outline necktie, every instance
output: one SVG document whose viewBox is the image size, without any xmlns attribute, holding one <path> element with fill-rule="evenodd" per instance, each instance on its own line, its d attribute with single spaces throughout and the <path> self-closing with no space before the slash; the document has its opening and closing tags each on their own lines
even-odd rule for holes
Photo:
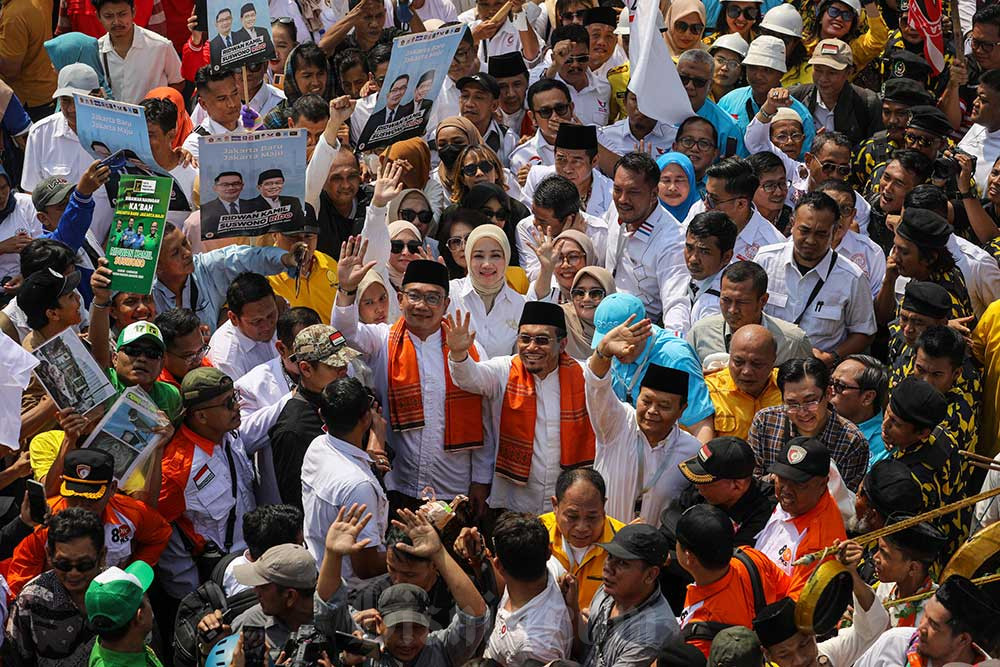
<svg viewBox="0 0 1000 667">
<path fill-rule="evenodd" d="M 693 305 L 697 299 L 698 292 L 699 288 L 695 281 L 691 280 L 689 283 L 689 288 L 691 292 L 691 301 Z"/>
<path fill-rule="evenodd" d="M 394 110 L 387 109 L 387 113 L 386 120 L 387 123 L 391 123 L 393 121 L 394 115 Z"/>
<path fill-rule="evenodd" d="M 231 47 L 232 45 L 231 36 L 227 36 L 225 39 L 225 46 L 227 47 Z"/>
<path fill-rule="evenodd" d="M 239 213 L 239 211 L 236 203 L 232 202 L 231 204 L 230 202 L 230 213 L 235 215 Z"/>
</svg>

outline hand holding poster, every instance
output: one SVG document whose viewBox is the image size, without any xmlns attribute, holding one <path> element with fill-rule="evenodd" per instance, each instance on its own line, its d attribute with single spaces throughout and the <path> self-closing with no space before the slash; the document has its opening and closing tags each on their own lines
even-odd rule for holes
<svg viewBox="0 0 1000 667">
<path fill-rule="evenodd" d="M 32 353 L 40 361 L 34 372 L 39 381 L 51 397 L 58 410 L 73 408 L 83 415 L 101 404 L 116 393 L 114 388 L 76 333 L 71 329 L 67 329 L 36 348 Z"/>
<path fill-rule="evenodd" d="M 80 142 L 84 149 L 96 159 L 107 160 L 114 176 L 124 173 L 151 175 L 154 171 L 168 176 L 166 171 L 157 164 L 152 154 L 144 107 L 89 96 L 73 94 L 77 117 L 77 131 Z"/>
<path fill-rule="evenodd" d="M 437 97 L 466 27 L 461 24 L 433 31 L 398 37 L 393 41 L 391 60 L 374 108 L 361 133 L 358 143 L 358 150 L 369 150 L 424 134 L 433 104 Z"/>
<path fill-rule="evenodd" d="M 277 226 L 300 225 L 304 222 L 306 129 L 293 129 L 205 136 L 199 138 L 199 155 L 201 186 L 201 227 L 203 239 L 262 235 Z"/>
<path fill-rule="evenodd" d="M 233 69 L 274 59 L 275 52 L 270 29 L 271 22 L 268 2 L 264 0 L 207 0 L 206 6 L 210 59 L 213 69 L 218 70 L 225 68 Z"/>
<path fill-rule="evenodd" d="M 143 391 L 137 387 L 129 387 L 120 396 L 111 407 L 83 445 L 106 451 L 112 455 L 115 463 L 114 467 L 115 477 L 121 484 L 131 476 L 154 450 L 164 436 L 161 432 L 163 427 L 167 425 L 165 418 L 148 408 L 149 400 Z"/>
<path fill-rule="evenodd" d="M 112 231 L 109 235 L 106 253 L 112 273 L 111 290 L 142 294 L 150 294 L 155 274 L 166 216 L 169 206 L 172 183 L 171 178 L 124 176 L 120 179 Z"/>
</svg>

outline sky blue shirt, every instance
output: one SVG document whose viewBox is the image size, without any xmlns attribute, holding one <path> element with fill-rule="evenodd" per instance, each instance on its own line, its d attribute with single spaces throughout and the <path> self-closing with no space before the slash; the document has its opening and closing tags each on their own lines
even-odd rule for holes
<svg viewBox="0 0 1000 667">
<path fill-rule="evenodd" d="M 883 413 L 877 413 L 871 418 L 862 423 L 857 425 L 869 443 L 869 450 L 870 454 L 868 467 L 869 471 L 873 465 L 879 461 L 888 458 L 889 454 L 885 447 L 882 435 Z"/>
<path fill-rule="evenodd" d="M 715 102 L 706 98 L 701 108 L 697 111 L 698 115 L 712 123 L 718 134 L 718 147 L 720 160 L 727 155 L 727 144 L 731 138 L 735 141 L 735 147 L 731 155 L 737 155 L 743 157 L 748 155 L 744 144 L 743 135 L 744 131 L 740 129 L 731 115 L 721 109 Z"/>
<path fill-rule="evenodd" d="M 705 35 L 709 35 L 713 33 L 718 22 L 721 11 L 721 0 L 704 0 L 704 4 L 706 11 L 706 26 Z M 776 6 L 782 4 L 783 0 L 764 0 L 760 7 L 761 15 L 766 14 L 767 11 Z"/>
<path fill-rule="evenodd" d="M 734 118 L 741 134 L 745 132 L 750 121 L 760 108 L 753 99 L 751 86 L 745 86 L 734 90 L 724 96 L 718 103 L 719 107 Z M 803 144 L 801 159 L 806 151 L 810 151 L 815 132 L 815 124 L 811 113 L 803 103 L 791 96 L 791 108 L 801 117 L 805 136 Z"/>
</svg>

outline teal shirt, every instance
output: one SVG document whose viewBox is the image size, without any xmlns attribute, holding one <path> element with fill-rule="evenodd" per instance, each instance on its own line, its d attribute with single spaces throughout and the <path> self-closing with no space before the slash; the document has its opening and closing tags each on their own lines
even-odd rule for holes
<svg viewBox="0 0 1000 667">
<path fill-rule="evenodd" d="M 182 409 L 182 403 L 179 391 L 176 387 L 166 382 L 155 381 L 151 391 L 147 392 L 152 400 L 167 416 L 173 425 L 180 420 Z M 122 393 L 127 387 L 118 379 L 115 369 L 108 369 L 107 373 L 111 383 L 118 393 Z"/>
<path fill-rule="evenodd" d="M 145 652 L 139 653 L 127 653 L 110 650 L 101 646 L 99 640 L 94 642 L 87 667 L 162 667 L 162 664 L 149 646 L 145 646 Z"/>
<path fill-rule="evenodd" d="M 885 447 L 882 434 L 883 413 L 877 413 L 872 418 L 858 425 L 859 430 L 863 433 L 869 444 L 869 452 L 870 454 L 868 468 L 869 470 L 877 462 L 888 457 L 889 455 Z"/>
</svg>

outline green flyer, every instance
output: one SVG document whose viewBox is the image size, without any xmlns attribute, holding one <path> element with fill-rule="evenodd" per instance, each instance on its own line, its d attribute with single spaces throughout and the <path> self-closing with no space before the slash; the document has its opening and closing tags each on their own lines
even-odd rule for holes
<svg viewBox="0 0 1000 667">
<path fill-rule="evenodd" d="M 112 231 L 109 236 L 106 254 L 112 274 L 111 290 L 142 294 L 149 294 L 154 280 L 164 225 L 169 206 L 173 180 L 168 177 L 123 175 L 120 179 Z"/>
</svg>

